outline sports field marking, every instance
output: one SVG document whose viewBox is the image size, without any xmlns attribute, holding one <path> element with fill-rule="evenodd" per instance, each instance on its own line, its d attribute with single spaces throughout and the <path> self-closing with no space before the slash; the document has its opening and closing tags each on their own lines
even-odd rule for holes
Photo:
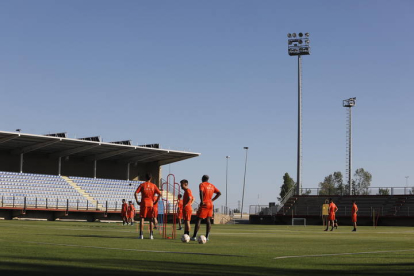
<svg viewBox="0 0 414 276">
<path fill-rule="evenodd" d="M 414 251 L 414 249 L 407 249 L 405 250 L 399 250 L 379 251 L 365 252 L 347 253 L 343 253 L 329 254 L 309 255 L 288 256 L 284 256 L 276 257 L 273 259 L 279 259 L 298 258 L 318 257 L 333 256 L 351 255 L 368 254 L 376 254 L 387 253 L 406 252 Z"/>
<path fill-rule="evenodd" d="M 83 248 L 102 249 L 111 250 L 128 251 L 141 252 L 154 253 L 158 253 L 177 254 L 198 255 L 211 256 L 215 256 L 234 257 L 246 257 L 241 255 L 220 254 L 208 253 L 186 252 L 171 251 L 149 250 L 132 249 L 124 248 L 111 248 L 107 247 L 91 246 L 86 246 L 70 244 L 58 244 L 54 243 L 34 242 L 26 241 L 25 243 L 37 244 L 42 245 L 62 246 L 69 247 L 76 247 Z"/>
</svg>

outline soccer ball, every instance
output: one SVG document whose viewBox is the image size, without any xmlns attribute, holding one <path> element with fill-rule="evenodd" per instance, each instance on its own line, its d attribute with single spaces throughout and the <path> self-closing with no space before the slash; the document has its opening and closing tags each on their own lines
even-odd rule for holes
<svg viewBox="0 0 414 276">
<path fill-rule="evenodd" d="M 199 244 L 205 244 L 207 241 L 206 237 L 204 235 L 200 235 L 198 238 L 198 240 L 197 240 Z"/>
<path fill-rule="evenodd" d="M 184 243 L 188 243 L 190 240 L 190 236 L 187 234 L 185 234 L 181 236 L 181 241 Z"/>
</svg>

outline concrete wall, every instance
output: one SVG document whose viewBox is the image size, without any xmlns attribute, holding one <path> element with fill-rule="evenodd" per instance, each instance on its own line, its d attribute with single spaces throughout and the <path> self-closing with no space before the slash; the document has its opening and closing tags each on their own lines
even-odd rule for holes
<svg viewBox="0 0 414 276">
<path fill-rule="evenodd" d="M 20 160 L 20 156 L 18 155 L 13 155 L 9 153 L 4 151 L 0 151 L 0 171 L 19 172 Z"/>
</svg>

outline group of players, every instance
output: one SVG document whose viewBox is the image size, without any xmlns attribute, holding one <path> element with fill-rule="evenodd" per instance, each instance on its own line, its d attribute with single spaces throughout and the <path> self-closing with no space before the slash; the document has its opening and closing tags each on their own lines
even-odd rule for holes
<svg viewBox="0 0 414 276">
<path fill-rule="evenodd" d="M 323 231 L 328 231 L 329 227 L 330 226 L 331 226 L 331 230 L 329 231 L 333 231 L 334 227 L 337 229 L 338 225 L 335 215 L 338 210 L 338 208 L 331 198 L 330 199 L 325 201 L 325 203 L 322 208 L 324 223 L 325 225 L 326 223 L 326 229 Z M 358 208 L 356 204 L 355 200 L 352 201 L 351 216 L 352 222 L 354 227 L 352 231 L 356 233 L 357 227 L 357 216 Z"/>
<path fill-rule="evenodd" d="M 148 172 L 146 175 L 145 182 L 138 187 L 134 194 L 137 203 L 140 207 L 140 230 L 139 239 L 144 239 L 143 232 L 145 218 L 150 220 L 150 239 L 154 239 L 153 230 L 157 227 L 158 202 L 161 198 L 161 192 L 157 186 L 151 182 L 152 176 Z M 209 240 L 209 236 L 211 229 L 211 218 L 213 215 L 213 202 L 222 194 L 213 184 L 209 183 L 209 175 L 203 175 L 202 182 L 199 186 L 200 204 L 197 213 L 197 217 L 198 217 L 191 240 L 196 242 L 202 219 L 206 219 L 206 239 Z M 192 203 L 194 202 L 194 198 L 192 192 L 189 188 L 188 180 L 184 179 L 180 181 L 181 188 L 185 191 L 181 201 L 181 194 L 178 200 L 179 203 L 177 212 L 179 220 L 179 230 L 181 230 L 181 219 L 184 219 L 184 234 L 190 235 L 191 226 L 190 226 L 192 211 Z M 133 224 L 133 219 L 135 215 L 135 209 L 131 200 L 127 205 L 124 199 L 123 202 L 121 214 L 123 220 L 123 225 L 128 224 Z M 141 194 L 141 201 L 138 200 L 138 195 Z"/>
</svg>

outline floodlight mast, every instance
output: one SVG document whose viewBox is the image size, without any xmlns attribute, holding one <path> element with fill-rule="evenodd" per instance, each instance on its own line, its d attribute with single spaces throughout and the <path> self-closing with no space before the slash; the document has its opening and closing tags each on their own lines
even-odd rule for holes
<svg viewBox="0 0 414 276">
<path fill-rule="evenodd" d="M 349 195 L 355 195 L 352 180 L 352 109 L 351 109 L 356 103 L 356 97 L 353 98 L 348 98 L 350 99 L 343 100 L 343 107 L 346 107 L 348 112 L 347 121 L 347 168 L 346 170 L 348 179 L 347 180 L 349 187 Z"/>
<path fill-rule="evenodd" d="M 309 33 L 298 33 L 299 38 L 296 38 L 296 33 L 288 33 L 288 54 L 291 56 L 298 56 L 298 129 L 297 152 L 297 177 L 296 194 L 301 195 L 302 187 L 301 171 L 302 165 L 302 86 L 301 88 L 302 80 L 302 55 L 310 55 L 310 46 Z M 302 37 L 305 36 L 305 38 Z"/>
</svg>

